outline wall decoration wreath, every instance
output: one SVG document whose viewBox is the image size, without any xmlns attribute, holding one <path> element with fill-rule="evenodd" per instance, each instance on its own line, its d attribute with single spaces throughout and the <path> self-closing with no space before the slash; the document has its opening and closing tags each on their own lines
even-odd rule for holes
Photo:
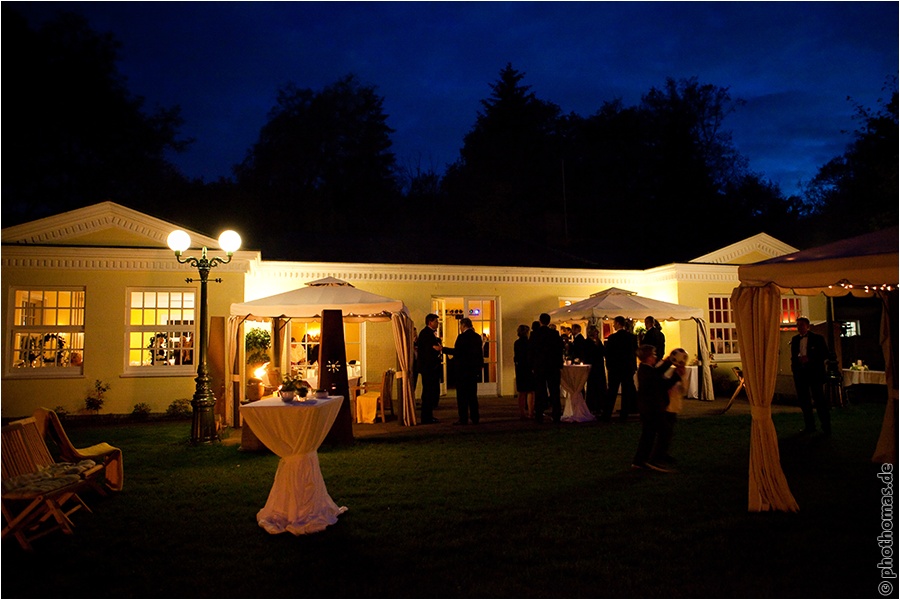
<svg viewBox="0 0 900 600">
<path fill-rule="evenodd" d="M 58 334 L 54 333 L 48 333 L 42 337 L 41 356 L 43 363 L 60 364 L 64 364 L 64 349 L 66 344 L 65 339 Z"/>
</svg>

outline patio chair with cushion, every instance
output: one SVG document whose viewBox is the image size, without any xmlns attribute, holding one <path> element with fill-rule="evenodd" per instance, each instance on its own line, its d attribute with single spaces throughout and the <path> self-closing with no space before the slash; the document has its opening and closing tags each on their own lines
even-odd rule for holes
<svg viewBox="0 0 900 600">
<path fill-rule="evenodd" d="M 78 494 L 91 485 L 90 480 L 102 474 L 103 466 L 91 460 L 58 463 L 54 461 L 33 417 L 13 422 L 2 428 L 2 512 L 5 522 L 2 531 L 2 538 L 12 534 L 24 550 L 32 550 L 31 541 L 59 529 L 67 534 L 72 534 L 74 525 L 68 516 L 82 508 L 91 512 Z"/>
<path fill-rule="evenodd" d="M 103 495 L 108 491 L 121 491 L 123 486 L 124 474 L 122 451 L 118 448 L 112 446 L 105 442 L 82 448 L 76 448 L 69 439 L 57 414 L 52 410 L 45 408 L 39 408 L 32 414 L 44 440 L 49 447 L 56 448 L 58 452 L 58 459 L 63 462 L 78 462 L 86 460 L 91 460 L 103 466 L 102 476 L 90 478 L 90 483 Z"/>
<path fill-rule="evenodd" d="M 389 368 L 384 374 L 380 383 L 365 383 L 353 389 L 364 392 L 356 397 L 356 418 L 358 423 L 374 423 L 379 413 L 382 422 L 386 421 L 385 409 L 389 409 L 392 416 L 394 416 L 392 401 L 395 371 Z"/>
</svg>

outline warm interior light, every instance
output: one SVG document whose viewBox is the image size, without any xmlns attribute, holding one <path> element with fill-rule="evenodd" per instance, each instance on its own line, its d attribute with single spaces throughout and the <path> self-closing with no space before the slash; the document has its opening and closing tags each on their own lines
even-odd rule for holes
<svg viewBox="0 0 900 600">
<path fill-rule="evenodd" d="M 241 238 L 239 234 L 232 230 L 226 230 L 219 236 L 218 241 L 220 248 L 230 255 L 239 249 L 241 245 Z"/>
<path fill-rule="evenodd" d="M 167 244 L 169 248 L 178 253 L 184 252 L 186 250 L 190 247 L 191 241 L 189 234 L 182 230 L 174 230 L 169 235 L 167 239 Z"/>
<path fill-rule="evenodd" d="M 262 380 L 267 374 L 267 368 L 270 363 L 267 362 L 260 367 L 255 370 L 254 374 L 256 378 Z"/>
</svg>

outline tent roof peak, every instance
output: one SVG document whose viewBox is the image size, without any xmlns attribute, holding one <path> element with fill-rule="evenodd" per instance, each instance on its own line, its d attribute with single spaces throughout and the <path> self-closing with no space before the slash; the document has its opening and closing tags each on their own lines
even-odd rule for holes
<svg viewBox="0 0 900 600">
<path fill-rule="evenodd" d="M 346 281 L 329 276 L 327 277 L 312 281 L 305 284 L 308 286 L 341 286 L 356 287 Z"/>
</svg>

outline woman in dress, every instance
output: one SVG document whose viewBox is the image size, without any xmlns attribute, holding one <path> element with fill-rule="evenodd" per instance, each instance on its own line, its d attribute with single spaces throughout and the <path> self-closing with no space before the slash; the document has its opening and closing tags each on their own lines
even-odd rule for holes
<svg viewBox="0 0 900 600">
<path fill-rule="evenodd" d="M 534 391 L 528 345 L 529 328 L 526 324 L 518 325 L 517 332 L 518 337 L 514 344 L 514 357 L 516 384 L 521 419 L 529 419 L 533 417 Z"/>
</svg>

